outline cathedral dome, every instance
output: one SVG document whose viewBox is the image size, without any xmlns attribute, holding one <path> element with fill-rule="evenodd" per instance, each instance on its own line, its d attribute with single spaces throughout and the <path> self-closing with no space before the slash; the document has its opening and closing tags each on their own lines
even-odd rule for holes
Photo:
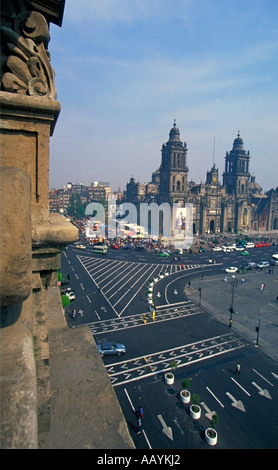
<svg viewBox="0 0 278 470">
<path fill-rule="evenodd" d="M 176 126 L 176 122 L 174 119 L 174 124 L 171 130 L 170 129 L 169 137 L 169 141 L 181 142 L 180 141 L 180 134 L 179 130 Z"/>
<path fill-rule="evenodd" d="M 237 137 L 234 141 L 233 145 L 233 149 L 236 149 L 243 150 L 243 140 L 240 136 L 239 130 L 237 136 Z"/>
</svg>

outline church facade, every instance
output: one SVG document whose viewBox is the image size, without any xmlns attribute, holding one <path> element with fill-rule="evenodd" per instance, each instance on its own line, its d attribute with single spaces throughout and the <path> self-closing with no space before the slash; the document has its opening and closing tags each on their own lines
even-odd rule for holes
<svg viewBox="0 0 278 470">
<path fill-rule="evenodd" d="M 124 194 L 124 201 L 138 205 L 143 202 L 148 203 L 155 202 L 159 205 L 166 202 L 171 205 L 179 203 L 182 208 L 188 203 L 192 203 L 193 209 L 193 234 L 218 234 L 227 232 L 232 233 L 249 233 L 255 231 L 269 231 L 278 229 L 278 187 L 263 194 L 262 189 L 255 181 L 255 177 L 250 175 L 249 166 L 251 157 L 249 151 L 245 151 L 243 141 L 239 133 L 234 140 L 232 151 L 226 152 L 225 165 L 221 183 L 218 169 L 214 164 L 211 169 L 207 171 L 205 183 L 197 184 L 188 180 L 189 170 L 187 164 L 187 144 L 180 139 L 180 132 L 175 122 L 170 130 L 168 142 L 162 144 L 161 155 L 161 165 L 152 175 L 152 181 L 146 184 L 136 182 L 133 176 L 127 184 Z"/>
</svg>

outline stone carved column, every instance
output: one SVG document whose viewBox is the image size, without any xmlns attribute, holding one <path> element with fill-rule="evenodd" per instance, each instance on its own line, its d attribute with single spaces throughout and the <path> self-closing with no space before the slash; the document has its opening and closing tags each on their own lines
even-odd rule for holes
<svg viewBox="0 0 278 470">
<path fill-rule="evenodd" d="M 0 440 L 2 448 L 37 448 L 39 432 L 47 432 L 49 399 L 49 367 L 47 289 L 49 285 L 57 285 L 57 271 L 60 267 L 60 254 L 66 245 L 78 239 L 77 229 L 58 214 L 50 215 L 48 205 L 49 183 L 49 140 L 53 133 L 60 110 L 60 104 L 56 99 L 54 76 L 47 47 L 50 39 L 48 24 L 44 16 L 39 11 L 27 10 L 25 0 L 12 0 L 1 4 L 1 89 L 0 93 L 1 137 L 1 271 L 0 275 L 1 325 L 1 419 Z"/>
</svg>

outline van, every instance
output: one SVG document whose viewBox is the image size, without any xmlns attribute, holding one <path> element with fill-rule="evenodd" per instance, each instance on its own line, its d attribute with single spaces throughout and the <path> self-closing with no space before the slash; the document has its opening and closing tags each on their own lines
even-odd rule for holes
<svg viewBox="0 0 278 470">
<path fill-rule="evenodd" d="M 92 249 L 92 253 L 105 254 L 107 253 L 108 249 L 109 248 L 105 245 L 94 245 Z"/>
<path fill-rule="evenodd" d="M 274 256 L 273 254 L 270 260 L 270 264 L 276 266 L 278 266 L 278 254 L 274 254 Z"/>
</svg>

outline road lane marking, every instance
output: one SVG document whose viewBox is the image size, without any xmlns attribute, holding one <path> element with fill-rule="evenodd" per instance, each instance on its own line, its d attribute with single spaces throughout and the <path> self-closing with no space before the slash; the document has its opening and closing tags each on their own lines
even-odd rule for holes
<svg viewBox="0 0 278 470">
<path fill-rule="evenodd" d="M 235 399 L 229 392 L 226 392 L 226 394 L 232 401 L 231 405 L 236 408 L 244 412 L 246 411 L 242 401 L 240 400 Z"/>
<path fill-rule="evenodd" d="M 163 415 L 157 415 L 158 418 L 162 426 L 162 430 L 163 432 L 167 437 L 173 441 L 173 435 L 171 427 L 167 426 L 162 416 Z"/>
<path fill-rule="evenodd" d="M 214 394 L 209 388 L 210 387 L 206 387 L 206 388 L 209 392 L 221 406 L 223 409 L 224 407 L 224 406 L 221 402 Z"/>
<path fill-rule="evenodd" d="M 264 380 L 269 384 L 272 386 L 275 386 L 270 382 L 257 371 L 253 368 L 253 371 L 257 374 Z"/>
<path fill-rule="evenodd" d="M 272 400 L 272 398 L 270 394 L 267 389 L 263 389 L 258 385 L 254 382 L 252 382 L 252 386 L 253 385 L 259 390 L 259 394 L 264 397 Z"/>
<path fill-rule="evenodd" d="M 135 413 L 135 408 L 131 399 L 129 396 L 128 392 L 127 391 L 125 387 L 124 390 L 124 391 L 129 402 L 131 406 L 133 412 Z M 152 449 L 151 445 L 147 436 L 143 428 L 142 432 L 145 438 L 149 448 Z"/>
<path fill-rule="evenodd" d="M 251 394 L 246 391 L 233 377 L 231 377 L 231 381 L 232 379 L 236 385 L 237 385 L 249 396 L 251 396 Z"/>
</svg>

